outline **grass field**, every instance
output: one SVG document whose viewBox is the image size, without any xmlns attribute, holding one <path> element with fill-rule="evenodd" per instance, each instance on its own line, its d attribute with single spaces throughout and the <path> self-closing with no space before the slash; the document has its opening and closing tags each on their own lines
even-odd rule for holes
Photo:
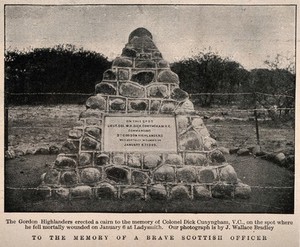
<svg viewBox="0 0 300 247">
<path fill-rule="evenodd" d="M 40 184 L 40 175 L 48 169 L 44 165 L 55 160 L 56 155 L 26 155 L 5 162 L 5 178 L 6 182 L 5 205 L 6 211 L 21 212 L 25 211 L 46 212 L 60 211 L 77 212 L 166 212 L 231 213 L 293 213 L 294 203 L 294 173 L 267 161 L 249 156 L 245 157 L 238 157 L 234 155 L 227 156 L 228 161 L 232 163 L 241 181 L 252 186 L 252 194 L 250 199 L 213 199 L 206 201 L 121 201 L 90 200 L 75 200 L 70 202 L 50 199 L 44 201 L 38 200 L 32 196 L 34 191 L 9 189 L 10 188 L 34 188 Z M 8 127 L 8 143 L 11 148 L 23 150 L 34 149 L 43 146 L 55 145 L 59 147 L 66 139 L 69 131 L 74 125 L 80 113 L 86 108 L 82 105 L 58 105 L 56 106 L 17 106 L 9 108 Z M 205 123 L 210 132 L 218 142 L 219 146 L 232 147 L 250 147 L 256 144 L 255 122 L 247 120 L 247 116 L 239 113 L 232 115 L 227 115 L 223 118 L 211 118 L 205 119 Z M 294 128 L 293 124 L 265 122 L 259 122 L 260 140 L 263 150 L 271 152 L 294 152 Z M 205 109 L 196 109 L 204 116 L 208 115 Z"/>
</svg>

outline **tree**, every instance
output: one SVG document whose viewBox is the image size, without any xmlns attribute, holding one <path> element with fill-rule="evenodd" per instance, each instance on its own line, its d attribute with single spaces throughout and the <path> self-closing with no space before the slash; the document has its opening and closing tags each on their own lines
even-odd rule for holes
<svg viewBox="0 0 300 247">
<path fill-rule="evenodd" d="M 190 93 L 208 93 L 199 98 L 200 104 L 203 106 L 209 106 L 213 103 L 215 98 L 212 93 L 216 93 L 239 92 L 242 81 L 247 80 L 249 72 L 243 68 L 238 62 L 233 61 L 228 58 L 223 58 L 217 54 L 211 51 L 206 52 L 201 52 L 197 55 L 174 63 L 171 66 L 172 70 L 177 73 L 180 79 L 182 89 L 183 89 Z M 221 103 L 229 103 L 234 99 L 231 95 L 221 99 Z"/>
<path fill-rule="evenodd" d="M 252 92 L 256 94 L 256 98 L 252 98 L 252 102 L 247 102 L 247 105 L 255 106 L 256 103 L 267 109 L 275 105 L 279 108 L 294 108 L 295 82 L 295 75 L 285 69 L 272 69 L 274 70 L 266 69 L 253 69 L 250 73 L 247 83 L 243 84 L 243 90 L 247 92 Z"/>
<path fill-rule="evenodd" d="M 264 61 L 265 64 L 272 70 L 281 69 L 286 70 L 293 74 L 295 74 L 295 56 L 291 57 L 284 56 L 279 54 L 277 54 L 274 59 L 270 59 L 270 58 Z"/>
<path fill-rule="evenodd" d="M 88 51 L 81 48 L 77 48 L 73 45 L 68 44 L 64 45 L 58 45 L 52 48 L 38 48 L 25 51 L 7 51 L 5 55 L 5 92 L 16 93 L 89 93 L 94 92 L 95 82 L 102 79 L 103 72 L 111 66 L 111 62 L 101 54 L 93 51 Z"/>
</svg>

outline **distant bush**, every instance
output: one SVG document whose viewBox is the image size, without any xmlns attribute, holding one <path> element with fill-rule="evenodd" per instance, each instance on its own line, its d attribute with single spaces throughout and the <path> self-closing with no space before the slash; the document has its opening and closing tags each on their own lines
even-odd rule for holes
<svg viewBox="0 0 300 247">
<path fill-rule="evenodd" d="M 269 69 L 255 69 L 248 71 L 242 67 L 239 63 L 228 58 L 224 58 L 211 51 L 206 52 L 201 52 L 197 55 L 171 64 L 171 69 L 180 77 L 180 87 L 190 94 L 204 93 L 205 94 L 192 97 L 193 102 L 201 106 L 208 107 L 212 105 L 237 105 L 243 108 L 249 108 L 262 107 L 268 109 L 274 106 L 278 108 L 294 108 L 295 104 L 295 75 L 292 70 L 293 66 L 292 64 L 285 68 L 278 68 L 278 56 L 274 62 L 270 61 L 265 62 Z M 230 95 L 230 93 L 251 93 L 248 95 Z M 283 114 L 290 113 L 287 109 Z M 223 94 L 225 95 L 215 95 L 215 93 Z"/>
<path fill-rule="evenodd" d="M 240 86 L 242 81 L 246 81 L 248 78 L 249 72 L 242 67 L 238 62 L 233 61 L 228 58 L 224 58 L 213 52 L 209 51 L 205 53 L 202 52 L 195 56 L 176 62 L 171 65 L 172 70 L 179 75 L 181 88 L 192 94 L 199 93 L 207 93 L 207 95 L 199 96 L 194 99 L 202 106 L 209 106 L 212 104 L 229 104 L 233 101 L 236 101 L 235 96 L 229 95 L 225 97 L 216 97 L 212 93 L 231 93 L 238 92 L 241 90 Z"/>
<path fill-rule="evenodd" d="M 9 93 L 93 93 L 95 89 L 95 83 L 102 80 L 103 72 L 111 66 L 111 62 L 102 54 L 80 48 L 79 49 L 72 45 L 58 45 L 52 48 L 37 48 L 26 51 L 7 51 L 5 54 L 5 90 Z M 28 98 L 19 96 L 21 97 L 14 97 L 14 101 L 28 101 Z"/>
<path fill-rule="evenodd" d="M 171 69 L 180 77 L 180 87 L 190 94 L 205 93 L 192 97 L 193 102 L 198 105 L 208 107 L 212 105 L 237 105 L 243 108 L 249 108 L 262 107 L 267 109 L 275 105 L 279 108 L 295 108 L 295 76 L 292 62 L 285 68 L 279 67 L 281 60 L 279 55 L 272 61 L 266 61 L 267 69 L 255 69 L 248 71 L 242 67 L 239 63 L 228 58 L 224 58 L 209 50 L 205 52 L 201 52 L 197 55 L 171 64 Z M 14 50 L 5 52 L 5 92 L 10 93 L 67 93 L 90 94 L 95 93 L 95 84 L 102 80 L 103 72 L 111 67 L 111 63 L 103 54 L 78 48 L 73 45 L 67 44 L 54 46 L 53 48 L 37 48 L 25 51 Z M 61 103 L 80 103 L 85 102 L 87 96 L 75 95 L 29 95 L 8 95 L 7 99 L 9 103 L 20 104 Z M 254 93 L 249 95 L 215 95 L 215 93 L 225 94 L 230 93 Z M 255 94 L 255 92 L 268 94 L 270 96 Z M 287 115 L 288 111 L 279 115 Z"/>
</svg>

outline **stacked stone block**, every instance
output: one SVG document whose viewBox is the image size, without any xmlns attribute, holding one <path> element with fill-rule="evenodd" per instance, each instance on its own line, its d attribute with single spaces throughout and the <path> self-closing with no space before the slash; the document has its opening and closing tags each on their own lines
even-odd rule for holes
<svg viewBox="0 0 300 247">
<path fill-rule="evenodd" d="M 163 199 L 206 199 L 213 196 L 218 197 L 236 196 L 249 197 L 250 193 L 250 187 L 240 182 L 232 166 L 226 163 L 217 147 L 217 143 L 209 134 L 201 118 L 195 114 L 193 104 L 189 99 L 189 95 L 179 87 L 179 78 L 170 68 L 153 42 L 151 33 L 143 28 L 138 28 L 130 34 L 128 42 L 123 50 L 122 55 L 114 60 L 111 68 L 104 73 L 102 81 L 96 84 L 95 95 L 87 99 L 85 111 L 81 113 L 77 124 L 69 133 L 69 137 L 63 145 L 61 151 L 53 165 L 42 177 L 43 181 L 41 187 L 51 195 L 63 198 L 84 198 Z M 177 145 L 177 152 L 172 153 L 158 152 L 153 153 L 129 152 L 104 152 L 103 147 L 103 136 L 105 116 L 122 115 L 131 116 L 172 116 L 176 119 Z"/>
</svg>

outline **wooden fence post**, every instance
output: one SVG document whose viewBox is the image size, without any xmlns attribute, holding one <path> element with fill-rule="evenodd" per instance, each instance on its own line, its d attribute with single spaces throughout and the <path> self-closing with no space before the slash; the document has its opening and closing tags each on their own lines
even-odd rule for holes
<svg viewBox="0 0 300 247">
<path fill-rule="evenodd" d="M 255 120 L 256 134 L 257 144 L 260 145 L 259 127 L 258 121 L 257 108 L 257 95 L 255 91 L 254 94 L 254 106 L 255 104 L 254 112 Z"/>
</svg>

